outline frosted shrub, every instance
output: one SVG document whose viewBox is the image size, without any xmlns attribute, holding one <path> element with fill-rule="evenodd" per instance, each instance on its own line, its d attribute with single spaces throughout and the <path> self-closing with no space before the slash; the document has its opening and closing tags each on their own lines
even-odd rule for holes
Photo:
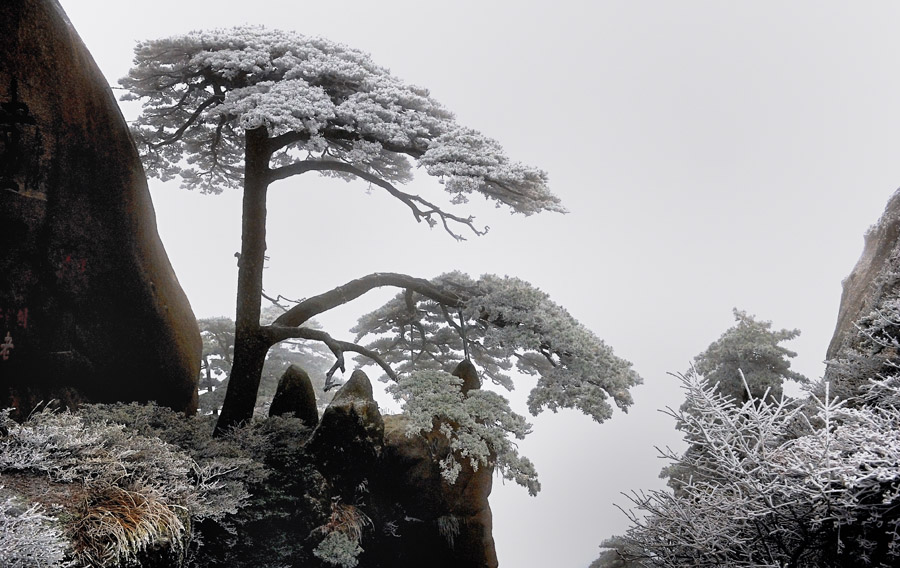
<svg viewBox="0 0 900 568">
<path fill-rule="evenodd" d="M 624 540 L 648 564 L 658 566 L 895 566 L 900 559 L 900 427 L 900 411 L 896 406 L 851 408 L 827 395 L 810 400 L 809 408 L 784 401 L 753 400 L 736 407 L 731 399 L 718 394 L 703 378 L 690 374 L 682 378 L 688 401 L 682 411 L 668 413 L 677 419 L 692 447 L 683 457 L 667 450 L 663 455 L 692 473 L 672 491 L 635 492 L 629 497 L 636 509 L 626 513 L 632 524 Z"/>
<path fill-rule="evenodd" d="M 71 545 L 71 555 L 78 563 L 97 567 L 122 565 L 137 562 L 141 554 L 150 549 L 162 548 L 181 554 L 187 541 L 186 526 L 191 522 L 209 518 L 218 521 L 238 510 L 249 497 L 244 481 L 253 468 L 251 458 L 235 455 L 216 456 L 216 451 L 227 447 L 224 443 L 210 450 L 192 448 L 198 456 L 197 460 L 183 450 L 152 435 L 142 435 L 124 425 L 107 421 L 107 417 L 120 416 L 150 434 L 166 431 L 163 427 L 170 418 L 164 410 L 134 405 L 115 405 L 108 407 L 89 407 L 84 415 L 46 410 L 35 414 L 22 424 L 9 419 L 9 411 L 0 412 L 0 472 L 17 472 L 24 476 L 37 474 L 51 480 L 50 494 L 58 490 L 58 502 L 67 510 L 65 532 Z M 73 501 L 61 487 L 78 484 L 77 498 Z M 168 433 L 177 436 L 185 429 L 174 427 Z M 39 516 L 39 509 L 29 509 L 31 516 Z"/>
<path fill-rule="evenodd" d="M 312 552 L 315 556 L 330 564 L 346 568 L 352 568 L 358 565 L 358 557 L 363 551 L 360 545 L 365 529 L 373 526 L 372 520 L 355 506 L 342 504 L 338 501 L 332 501 L 332 511 L 329 522 L 314 532 L 325 533 L 325 537 Z"/>
<path fill-rule="evenodd" d="M 344 568 L 353 568 L 359 564 L 358 557 L 363 551 L 358 542 L 352 539 L 345 534 L 339 531 L 335 531 L 327 534 L 325 537 L 314 550 L 313 553 L 316 557 L 330 564 Z"/>
<path fill-rule="evenodd" d="M 64 566 L 63 560 L 67 545 L 66 541 L 56 519 L 45 514 L 43 508 L 37 504 L 26 506 L 11 496 L 0 496 L 0 566 L 7 568 L 47 568 Z"/>
</svg>

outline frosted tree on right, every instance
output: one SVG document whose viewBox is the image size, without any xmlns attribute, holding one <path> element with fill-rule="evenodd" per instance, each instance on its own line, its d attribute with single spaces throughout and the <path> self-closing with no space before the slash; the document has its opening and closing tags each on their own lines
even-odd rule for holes
<svg viewBox="0 0 900 568">
<path fill-rule="evenodd" d="M 864 403 L 855 409 L 830 396 L 811 397 L 805 405 L 786 399 L 751 399 L 738 406 L 717 391 L 706 379 L 692 372 L 680 377 L 688 400 L 684 408 L 667 412 L 678 421 L 693 450 L 680 455 L 667 449 L 662 456 L 693 474 L 674 491 L 634 492 L 628 496 L 633 508 L 625 512 L 632 526 L 619 542 L 625 558 L 640 566 L 679 567 L 689 566 L 806 567 L 895 566 L 900 562 L 900 426 L 900 377 L 869 381 Z"/>
</svg>

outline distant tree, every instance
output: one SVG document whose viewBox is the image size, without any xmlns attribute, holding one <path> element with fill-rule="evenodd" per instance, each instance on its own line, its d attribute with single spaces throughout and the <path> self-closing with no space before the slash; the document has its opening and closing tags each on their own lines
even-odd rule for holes
<svg viewBox="0 0 900 568">
<path fill-rule="evenodd" d="M 800 331 L 784 329 L 773 331 L 771 321 L 759 321 L 745 312 L 734 309 L 733 313 L 737 324 L 729 329 L 703 352 L 695 357 L 694 364 L 697 373 L 704 377 L 709 383 L 717 386 L 719 392 L 740 404 L 752 398 L 762 399 L 767 391 L 770 400 L 780 399 L 783 392 L 783 382 L 788 379 L 805 385 L 809 382 L 806 377 L 790 369 L 790 360 L 797 354 L 779 344 L 794 339 L 800 335 Z M 745 386 L 740 371 L 744 374 L 749 392 Z"/>
<path fill-rule="evenodd" d="M 303 325 L 311 318 L 378 287 L 400 287 L 414 312 L 419 302 L 430 301 L 447 313 L 445 333 L 451 330 L 465 339 L 468 330 L 483 326 L 502 339 L 485 345 L 541 375 L 530 401 L 531 409 L 577 407 L 601 421 L 610 415 L 609 397 L 623 409 L 632 403 L 627 389 L 640 381 L 628 363 L 614 356 L 608 347 L 537 290 L 517 280 L 488 278 L 462 286 L 450 279 L 430 281 L 399 274 L 374 273 L 302 301 L 268 325 L 260 325 L 267 190 L 271 183 L 308 172 L 349 180 L 358 179 L 391 195 L 409 208 L 415 220 L 441 226 L 458 240 L 460 228 L 483 234 L 471 216 L 460 216 L 424 197 L 397 188 L 412 179 L 411 160 L 441 182 L 453 205 L 460 205 L 476 194 L 524 215 L 565 209 L 549 189 L 545 172 L 510 160 L 497 142 L 457 123 L 451 113 L 430 97 L 427 90 L 401 82 L 363 53 L 326 40 L 284 32 L 247 27 L 205 32 L 140 43 L 135 49 L 135 65 L 121 82 L 131 99 L 143 100 L 143 112 L 133 126 L 148 172 L 162 179 L 180 177 L 185 186 L 216 193 L 230 187 L 243 189 L 242 245 L 239 260 L 234 360 L 217 433 L 251 418 L 266 354 L 272 345 L 290 338 L 322 341 L 337 359 L 329 374 L 344 369 L 344 352 L 357 352 L 377 362 L 391 379 L 398 377 L 377 352 Z M 523 311 L 517 303 L 522 299 L 538 301 Z M 550 317 L 544 321 L 534 314 L 537 307 Z"/>
<path fill-rule="evenodd" d="M 261 413 L 274 396 L 279 380 L 287 368 L 292 364 L 298 365 L 308 372 L 312 380 L 319 404 L 324 407 L 334 394 L 325 392 L 325 375 L 331 364 L 331 352 L 320 343 L 298 340 L 287 340 L 274 346 L 268 352 L 264 365 L 255 409 Z M 230 318 L 218 317 L 198 320 L 204 345 L 201 374 L 199 403 L 201 412 L 217 415 L 222 405 L 227 387 L 234 347 L 235 323 Z M 263 322 L 270 322 L 284 311 L 273 306 L 262 312 Z M 318 322 L 312 321 L 309 325 L 314 329 L 319 329 Z"/>
<path fill-rule="evenodd" d="M 199 406 L 201 411 L 218 415 L 218 411 L 224 399 L 224 380 L 231 371 L 234 348 L 234 322 L 228 317 L 198 319 L 203 345 L 199 386 L 202 392 L 199 397 Z"/>
<path fill-rule="evenodd" d="M 726 331 L 702 353 L 695 357 L 692 373 L 700 375 L 722 395 L 738 406 L 751 400 L 781 401 L 783 395 L 783 384 L 786 379 L 806 385 L 810 382 L 805 376 L 790 370 L 790 359 L 797 355 L 779 344 L 796 338 L 800 333 L 798 329 L 773 331 L 771 321 L 759 321 L 745 312 L 734 308 L 733 312 L 737 324 Z M 684 483 L 695 473 L 685 468 L 684 463 L 691 460 L 682 460 L 665 467 L 659 476 L 669 479 L 668 485 L 678 492 Z M 686 451 L 686 456 L 698 451 L 703 440 L 692 440 Z M 686 401 L 682 409 L 692 409 L 691 401 Z"/>
</svg>

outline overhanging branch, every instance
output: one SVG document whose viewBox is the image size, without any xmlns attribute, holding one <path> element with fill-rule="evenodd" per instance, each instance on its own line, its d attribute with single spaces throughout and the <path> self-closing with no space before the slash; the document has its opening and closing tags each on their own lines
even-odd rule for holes
<svg viewBox="0 0 900 568">
<path fill-rule="evenodd" d="M 279 180 L 311 171 L 330 171 L 348 173 L 384 189 L 391 195 L 408 206 L 417 222 L 425 220 L 432 226 L 437 223 L 434 216 L 440 220 L 446 232 L 458 240 L 466 240 L 462 236 L 453 231 L 450 227 L 451 221 L 466 226 L 479 237 L 487 233 L 487 228 L 479 229 L 475 227 L 473 217 L 464 218 L 444 211 L 439 207 L 419 196 L 401 191 L 389 182 L 378 176 L 347 163 L 334 160 L 306 160 L 297 162 L 271 170 L 269 176 L 271 181 Z"/>
<path fill-rule="evenodd" d="M 396 273 L 372 273 L 326 292 L 306 299 L 301 302 L 277 318 L 272 325 L 279 326 L 300 326 L 314 316 L 354 300 L 372 289 L 389 286 L 413 291 L 447 306 L 457 308 L 463 307 L 467 298 L 459 293 L 447 291 L 427 280 Z"/>
<path fill-rule="evenodd" d="M 334 339 L 330 334 L 321 330 L 303 327 L 287 327 L 275 324 L 262 327 L 262 332 L 272 344 L 288 339 L 304 339 L 322 342 L 331 350 L 335 357 L 335 362 L 326 374 L 326 387 L 331 386 L 333 374 L 338 370 L 346 371 L 344 352 L 350 352 L 358 353 L 370 359 L 380 366 L 388 377 L 395 381 L 399 380 L 397 375 L 384 360 L 375 352 L 357 344 L 351 342 Z"/>
</svg>

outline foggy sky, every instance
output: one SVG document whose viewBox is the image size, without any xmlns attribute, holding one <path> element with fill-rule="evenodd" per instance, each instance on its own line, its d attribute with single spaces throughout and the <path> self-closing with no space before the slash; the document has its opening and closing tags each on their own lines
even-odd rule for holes
<svg viewBox="0 0 900 568">
<path fill-rule="evenodd" d="M 390 0 L 331 2 L 169 0 L 137 1 L 59 0 L 111 83 L 127 72 L 134 42 L 198 29 L 254 23 L 328 37 L 366 51 L 401 78 L 425 86 L 464 123 L 500 141 L 512 158 L 543 167 L 570 213 L 521 218 L 475 201 L 467 210 L 492 228 L 487 236 L 457 243 L 444 233 L 417 225 L 403 205 L 358 183 L 350 184 L 304 176 L 273 185 L 269 198 L 267 292 L 300 299 L 370 272 L 391 270 L 429 278 L 448 270 L 516 275 L 543 289 L 635 366 L 646 382 L 634 390 L 634 408 L 600 426 L 572 411 L 535 417 L 534 433 L 519 448 L 536 463 L 544 490 L 534 499 L 518 486 L 496 484 L 491 499 L 499 560 L 503 568 L 585 567 L 596 557 L 601 539 L 625 530 L 626 520 L 612 503 L 626 504 L 620 492 L 661 486 L 655 446 L 679 443 L 671 421 L 656 409 L 681 403 L 673 377 L 733 323 L 733 306 L 803 334 L 788 346 L 799 353 L 793 368 L 813 379 L 822 375 L 825 351 L 836 321 L 842 281 L 860 255 L 863 235 L 900 183 L 900 72 L 900 5 L 888 2 L 674 2 L 494 1 L 435 3 Z M 150 180 L 159 229 L 175 269 L 198 317 L 234 314 L 236 267 L 233 254 L 239 249 L 240 195 L 203 196 Z M 345 338 L 356 317 L 378 306 L 391 292 L 358 301 L 320 319 L 334 336 Z M 439 190 L 423 173 L 412 186 L 426 192 Z M 511 397 L 521 404 L 530 388 L 526 381 Z"/>
</svg>

